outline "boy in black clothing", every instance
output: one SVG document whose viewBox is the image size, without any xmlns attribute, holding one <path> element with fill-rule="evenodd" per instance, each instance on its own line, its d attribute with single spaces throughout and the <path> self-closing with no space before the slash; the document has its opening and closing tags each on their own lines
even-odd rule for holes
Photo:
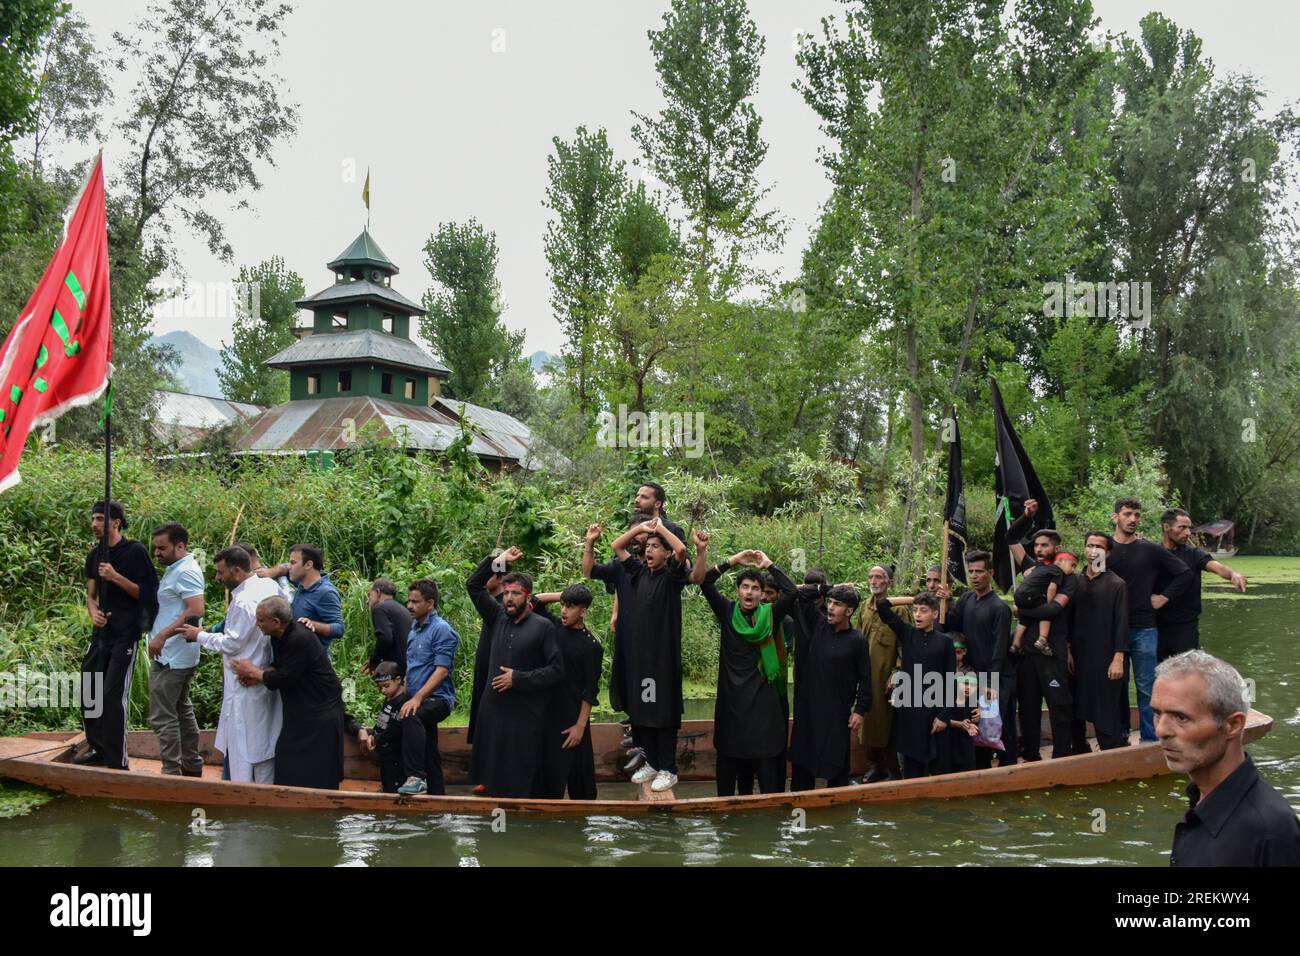
<svg viewBox="0 0 1300 956">
<path fill-rule="evenodd" d="M 546 755 L 543 768 L 548 798 L 563 799 L 567 789 L 568 799 L 597 799 L 594 754 L 589 727 L 591 710 L 597 705 L 603 660 L 603 647 L 585 626 L 585 618 L 593 599 L 592 591 L 584 584 L 573 584 L 558 593 L 543 593 L 535 596 L 537 612 L 553 618 L 539 606 L 556 602 L 560 603 L 560 618 L 555 624 L 555 637 L 564 665 L 564 679 L 555 687 L 547 712 Z"/>
<path fill-rule="evenodd" d="M 400 709 L 408 698 L 405 682 L 395 661 L 382 661 L 374 668 L 373 678 L 385 701 L 378 714 L 373 729 L 369 731 L 359 726 L 356 720 L 348 715 L 346 732 L 356 735 L 363 753 L 376 753 L 379 762 L 383 792 L 396 793 L 406 777 L 402 754 Z"/>
</svg>

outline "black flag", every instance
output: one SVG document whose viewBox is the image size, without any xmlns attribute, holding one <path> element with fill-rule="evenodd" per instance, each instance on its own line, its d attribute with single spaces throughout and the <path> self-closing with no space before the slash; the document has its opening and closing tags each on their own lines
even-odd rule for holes
<svg viewBox="0 0 1300 956">
<path fill-rule="evenodd" d="M 1007 414 L 996 381 L 990 378 L 991 394 L 995 419 L 995 490 L 997 498 L 997 515 L 994 532 L 994 577 L 999 588 L 1006 592 L 1012 586 L 1014 571 L 1006 532 L 1009 524 L 1023 513 L 1025 501 L 1032 498 L 1039 502 L 1033 525 L 1034 529 L 1054 527 L 1051 505 Z"/>
<path fill-rule="evenodd" d="M 967 545 L 966 507 L 963 483 L 961 441 L 954 407 L 950 418 L 951 432 L 949 439 L 949 454 L 946 497 L 943 515 L 948 527 L 948 538 L 947 547 L 949 580 L 956 580 L 963 584 L 967 584 L 964 557 Z"/>
</svg>

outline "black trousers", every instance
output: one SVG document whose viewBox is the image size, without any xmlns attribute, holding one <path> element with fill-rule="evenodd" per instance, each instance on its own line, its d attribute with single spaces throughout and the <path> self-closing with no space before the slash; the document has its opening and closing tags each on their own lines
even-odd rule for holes
<svg viewBox="0 0 1300 956">
<path fill-rule="evenodd" d="M 674 727 L 663 728 L 632 725 L 632 733 L 634 745 L 642 749 L 650 766 L 657 770 L 666 770 L 675 774 L 677 770 L 677 746 L 678 728 Z"/>
<path fill-rule="evenodd" d="M 81 702 L 84 728 L 89 745 L 101 755 L 107 768 L 129 769 L 127 753 L 127 713 L 130 685 L 139 641 L 112 639 L 98 631 L 92 638 L 81 668 Z"/>
<path fill-rule="evenodd" d="M 1073 709 L 1067 662 L 1063 658 L 1031 653 L 1026 655 L 1020 675 L 1019 702 L 1021 720 L 1020 739 L 1022 753 L 1027 761 L 1041 760 L 1041 714 L 1042 700 L 1046 698 L 1053 738 L 1052 758 L 1071 755 L 1072 746 L 1071 742 Z"/>
<path fill-rule="evenodd" d="M 1020 675 L 1025 665 L 1023 657 L 1013 656 L 1008 658 L 1004 670 L 999 676 L 998 696 L 1000 717 L 1002 721 L 1002 740 L 1005 748 L 1000 759 L 1000 765 L 1014 765 L 1020 753 L 1020 720 L 1019 695 Z M 979 752 L 981 748 L 977 748 L 977 766 L 979 766 Z"/>
<path fill-rule="evenodd" d="M 386 793 L 396 793 L 407 777 L 405 770 L 405 763 L 399 748 L 394 748 L 390 751 L 381 751 L 378 755 L 382 790 Z"/>
<path fill-rule="evenodd" d="M 1163 624 L 1158 628 L 1157 649 L 1157 663 L 1162 662 L 1167 658 L 1186 651 L 1200 648 L 1199 620 L 1176 624 Z"/>
<path fill-rule="evenodd" d="M 444 700 L 431 697 L 426 699 L 416 713 L 400 720 L 402 756 L 408 775 L 426 779 L 427 793 L 433 795 L 445 795 L 445 785 L 440 754 L 438 748 L 438 724 L 449 715 L 450 709 Z"/>
<path fill-rule="evenodd" d="M 954 772 L 958 770 L 973 769 L 965 766 L 955 767 L 950 771 L 941 770 L 937 765 L 939 761 L 923 761 L 902 754 L 901 765 L 904 779 L 909 779 L 928 776 L 936 773 L 947 772 Z"/>
<path fill-rule="evenodd" d="M 816 777 L 812 770 L 796 764 L 791 769 L 791 784 L 790 788 L 792 792 L 816 789 Z M 849 770 L 846 761 L 846 769 L 838 776 L 827 779 L 826 787 L 838 787 L 848 785 Z"/>
<path fill-rule="evenodd" d="M 779 793 L 785 790 L 785 754 L 780 754 L 766 758 L 735 758 L 719 753 L 716 759 L 716 772 L 717 792 L 719 796 L 753 795 L 756 780 L 761 793 Z"/>
</svg>

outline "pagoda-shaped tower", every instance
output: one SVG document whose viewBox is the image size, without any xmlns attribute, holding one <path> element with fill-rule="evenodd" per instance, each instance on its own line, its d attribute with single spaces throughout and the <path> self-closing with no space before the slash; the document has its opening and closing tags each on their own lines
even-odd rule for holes
<svg viewBox="0 0 1300 956">
<path fill-rule="evenodd" d="M 266 365 L 290 371 L 290 401 L 316 400 L 343 397 L 367 397 L 403 404 L 427 406 L 450 373 L 411 338 L 412 326 L 425 310 L 392 288 L 391 280 L 400 270 L 382 251 L 366 229 L 327 266 L 334 274 L 334 284 L 295 304 L 313 313 L 313 324 L 309 334 L 267 360 Z"/>
</svg>

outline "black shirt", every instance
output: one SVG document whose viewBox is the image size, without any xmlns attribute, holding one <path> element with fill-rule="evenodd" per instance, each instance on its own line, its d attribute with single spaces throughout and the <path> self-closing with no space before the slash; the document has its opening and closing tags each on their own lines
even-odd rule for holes
<svg viewBox="0 0 1300 956">
<path fill-rule="evenodd" d="M 1190 807 L 1183 821 L 1176 825 L 1170 866 L 1300 866 L 1300 822 L 1295 811 L 1277 790 L 1261 779 L 1248 754 L 1243 762 L 1203 800 L 1195 783 L 1187 787 Z"/>
<path fill-rule="evenodd" d="M 1208 552 L 1185 543 L 1177 548 L 1166 550 L 1185 564 L 1193 573 L 1192 581 L 1180 598 L 1172 599 L 1167 605 L 1156 612 L 1157 627 L 1197 622 L 1202 611 L 1201 590 L 1199 575 L 1214 558 Z M 1173 577 L 1163 569 L 1157 579 L 1157 593 L 1163 593 Z"/>
<path fill-rule="evenodd" d="M 1123 578 L 1127 586 L 1129 606 L 1129 625 L 1131 629 L 1148 629 L 1157 627 L 1156 613 L 1151 604 L 1151 595 L 1157 593 L 1169 598 L 1171 604 L 1175 603 L 1195 581 L 1192 571 L 1161 544 L 1145 539 L 1137 539 L 1123 544 L 1116 541 L 1106 560 L 1107 567 Z M 1169 577 L 1162 591 L 1156 588 L 1157 578 L 1162 572 Z"/>
<path fill-rule="evenodd" d="M 958 600 L 946 623 L 946 631 L 963 633 L 967 646 L 967 662 L 973 670 L 987 674 L 1009 672 L 1014 669 L 1014 662 L 1007 657 L 1012 627 L 1010 609 L 1005 601 L 991 590 L 982 599 L 974 590 L 966 591 Z"/>
<path fill-rule="evenodd" d="M 112 615 L 106 629 L 110 640 L 134 642 L 138 640 L 142 632 L 152 627 L 158 608 L 158 580 L 155 567 L 147 549 L 139 541 L 123 538 L 108 548 L 108 562 L 120 574 L 138 586 L 140 591 L 138 598 L 132 598 L 121 588 L 101 581 L 97 582 L 97 602 L 102 612 Z M 86 580 L 98 579 L 98 566 L 102 559 L 101 545 L 97 545 L 87 556 L 84 573 Z"/>
<path fill-rule="evenodd" d="M 1064 596 L 1070 600 L 1064 607 L 1055 599 L 1037 607 L 1031 608 L 1017 608 L 1020 621 L 1031 627 L 1030 623 L 1049 618 L 1052 622 L 1048 637 L 1049 645 L 1053 655 L 1063 660 L 1067 658 L 1070 626 L 1072 618 L 1072 610 L 1069 605 L 1073 600 L 1077 587 L 1077 574 L 1069 574 L 1064 576 L 1058 588 L 1057 598 Z M 1033 641 L 1024 641 L 1025 654 L 1040 654 Z M 1039 563 L 1027 556 L 1021 563 L 1021 570 Z M 1036 633 L 1036 629 L 1032 629 L 1031 633 Z"/>
<path fill-rule="evenodd" d="M 402 676 L 406 675 L 406 644 L 412 623 L 412 617 L 408 609 L 392 598 L 387 598 L 376 605 L 370 610 L 375 631 L 375 644 L 369 659 L 372 668 L 386 660 L 396 663 Z"/>
</svg>

